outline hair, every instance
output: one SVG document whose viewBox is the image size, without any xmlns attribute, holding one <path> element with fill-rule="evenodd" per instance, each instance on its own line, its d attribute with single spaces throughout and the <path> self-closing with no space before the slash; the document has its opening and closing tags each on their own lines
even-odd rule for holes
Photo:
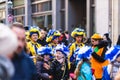
<svg viewBox="0 0 120 80">
<path fill-rule="evenodd" d="M 15 27 L 20 28 L 25 30 L 23 24 L 19 22 L 15 22 L 10 26 L 11 28 Z"/>
<path fill-rule="evenodd" d="M 69 34 L 68 31 L 64 31 L 64 33 Z"/>
<path fill-rule="evenodd" d="M 120 45 L 120 34 L 118 37 L 117 45 Z"/>
</svg>

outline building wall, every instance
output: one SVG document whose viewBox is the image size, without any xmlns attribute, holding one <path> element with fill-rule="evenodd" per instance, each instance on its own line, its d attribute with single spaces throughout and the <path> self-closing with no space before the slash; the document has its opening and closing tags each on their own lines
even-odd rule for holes
<svg viewBox="0 0 120 80">
<path fill-rule="evenodd" d="M 120 21 L 119 23 L 120 19 L 120 14 L 119 16 L 120 12 L 120 7 L 119 3 L 120 5 L 120 0 L 112 0 L 112 38 L 113 44 L 116 44 L 118 37 L 119 34 L 120 36 Z"/>
<path fill-rule="evenodd" d="M 95 3 L 95 18 L 96 23 L 95 26 L 96 24 L 95 28 L 96 26 L 96 32 L 102 34 L 103 36 L 104 33 L 108 33 L 109 21 L 109 0 L 96 0 Z"/>
</svg>

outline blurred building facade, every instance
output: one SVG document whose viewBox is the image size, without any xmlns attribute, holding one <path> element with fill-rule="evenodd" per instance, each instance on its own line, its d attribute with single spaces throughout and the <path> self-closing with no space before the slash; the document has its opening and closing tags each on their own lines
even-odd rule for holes
<svg viewBox="0 0 120 80">
<path fill-rule="evenodd" d="M 22 22 L 25 26 L 29 25 L 33 25 L 38 26 L 41 28 L 45 27 L 49 29 L 50 28 L 65 30 L 68 30 L 70 33 L 74 28 L 79 27 L 84 28 L 86 31 L 88 37 L 89 37 L 94 33 L 96 32 L 102 34 L 102 35 L 105 33 L 110 33 L 110 37 L 112 38 L 114 44 L 116 42 L 117 38 L 120 33 L 120 22 L 119 24 L 120 18 L 119 14 L 120 12 L 120 0 L 11 0 L 13 3 L 13 9 L 14 21 Z M 5 21 L 7 14 L 4 17 L 3 14 L 4 14 L 7 7 L 4 5 L 10 0 L 0 0 L 0 21 L 6 22 Z M 2 14 L 2 18 L 1 16 Z"/>
</svg>

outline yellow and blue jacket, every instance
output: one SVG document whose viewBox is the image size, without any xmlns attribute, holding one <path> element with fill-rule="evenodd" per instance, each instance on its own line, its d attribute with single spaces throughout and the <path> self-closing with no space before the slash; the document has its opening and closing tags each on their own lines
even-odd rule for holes
<svg viewBox="0 0 120 80">
<path fill-rule="evenodd" d="M 71 63 L 74 59 L 73 55 L 74 53 L 74 52 L 78 47 L 81 48 L 86 45 L 83 43 L 79 43 L 76 42 L 72 43 L 72 44 L 69 49 L 70 51 L 70 52 L 68 56 L 68 59 Z"/>
<path fill-rule="evenodd" d="M 36 42 L 33 42 L 31 41 L 27 43 L 27 46 L 30 52 L 30 56 L 31 56 L 35 57 L 33 59 L 34 63 L 36 63 L 37 49 L 41 47 L 41 45 Z"/>
</svg>

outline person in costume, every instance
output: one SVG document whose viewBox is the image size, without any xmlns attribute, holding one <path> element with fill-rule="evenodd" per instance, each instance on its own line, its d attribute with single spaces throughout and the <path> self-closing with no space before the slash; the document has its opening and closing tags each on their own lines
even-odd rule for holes
<svg viewBox="0 0 120 80">
<path fill-rule="evenodd" d="M 30 40 L 27 44 L 27 47 L 30 51 L 30 55 L 33 59 L 34 63 L 36 63 L 36 59 L 38 47 L 39 49 L 41 47 L 41 45 L 37 43 L 37 41 L 40 35 L 39 34 L 39 30 L 38 29 L 33 27 L 34 28 L 30 27 L 32 28 L 29 30 L 29 36 Z"/>
<path fill-rule="evenodd" d="M 93 47 L 92 45 L 93 49 L 92 55 L 90 60 L 91 64 L 91 67 L 95 70 L 94 75 L 96 79 L 97 80 L 101 80 L 102 79 L 103 71 L 103 67 L 108 65 L 109 63 L 109 61 L 107 60 L 105 60 L 105 54 L 107 50 L 107 42 L 103 40 L 101 39 L 103 39 L 100 34 L 94 33 L 96 34 L 93 34 L 92 38 L 91 36 L 91 40 Z"/>
<path fill-rule="evenodd" d="M 83 37 L 84 39 L 85 34 L 84 30 L 79 28 L 76 28 L 72 31 L 71 36 L 75 39 L 75 43 L 74 41 L 69 48 L 70 50 L 70 54 L 69 52 L 68 59 L 69 63 L 70 73 L 73 72 L 74 72 L 76 66 L 75 63 L 75 57 L 73 56 L 76 49 L 79 48 L 83 48 L 81 47 L 85 46 L 83 42 Z"/>
<path fill-rule="evenodd" d="M 52 80 L 68 80 L 69 76 L 68 73 L 69 75 L 68 71 L 68 67 L 67 56 L 69 52 L 69 50 L 66 46 L 62 45 L 57 45 L 55 49 L 55 53 L 53 54 L 55 54 L 55 58 L 52 62 L 50 68 L 53 78 Z"/>
<path fill-rule="evenodd" d="M 36 64 L 37 70 L 38 79 L 41 80 L 50 80 L 52 78 L 50 70 L 47 69 L 51 67 L 50 66 L 52 55 L 52 48 L 48 47 L 40 47 L 42 48 L 38 49 L 38 52 L 39 56 Z M 41 60 L 41 58 L 42 58 L 42 59 Z"/>
<path fill-rule="evenodd" d="M 91 68 L 90 61 L 89 60 L 92 52 L 92 48 L 87 46 L 84 47 L 80 49 L 79 47 L 78 51 L 77 49 L 75 53 L 77 54 L 76 62 L 77 61 L 78 62 L 77 66 L 75 70 L 76 79 L 79 80 L 93 80 L 92 69 Z"/>
<path fill-rule="evenodd" d="M 55 30 L 49 30 L 49 31 L 47 35 L 46 42 L 49 44 L 47 46 L 52 48 L 54 51 L 54 49 L 59 43 L 59 37 L 61 34 L 59 31 Z"/>
<path fill-rule="evenodd" d="M 120 34 L 116 45 L 112 47 L 108 50 L 106 54 L 106 58 L 104 59 L 108 59 L 110 62 L 110 64 L 109 65 L 104 67 L 103 70 L 104 68 L 103 80 L 114 80 L 116 75 L 119 70 L 120 72 Z"/>
</svg>

